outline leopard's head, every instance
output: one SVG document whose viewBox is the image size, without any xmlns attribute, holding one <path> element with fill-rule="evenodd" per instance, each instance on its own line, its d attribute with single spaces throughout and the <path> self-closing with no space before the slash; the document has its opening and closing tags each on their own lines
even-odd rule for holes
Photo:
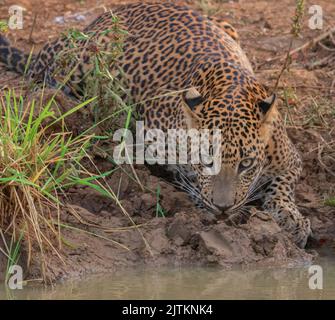
<svg viewBox="0 0 335 320">
<path fill-rule="evenodd" d="M 242 206 L 253 198 L 260 178 L 267 162 L 266 149 L 274 127 L 274 120 L 278 115 L 275 105 L 275 95 L 268 96 L 264 88 L 258 84 L 252 74 L 240 71 L 239 67 L 223 63 L 207 70 L 202 69 L 202 73 L 198 73 L 192 87 L 185 92 L 182 99 L 182 106 L 184 113 L 185 125 L 188 130 L 200 130 L 203 140 L 200 139 L 200 145 L 206 147 L 202 150 L 200 146 L 200 162 L 191 164 L 193 175 L 191 193 L 209 207 L 220 212 L 231 212 Z M 198 152 L 191 148 L 195 144 L 189 136 L 189 148 L 190 154 Z M 209 141 L 208 153 L 205 141 Z"/>
</svg>

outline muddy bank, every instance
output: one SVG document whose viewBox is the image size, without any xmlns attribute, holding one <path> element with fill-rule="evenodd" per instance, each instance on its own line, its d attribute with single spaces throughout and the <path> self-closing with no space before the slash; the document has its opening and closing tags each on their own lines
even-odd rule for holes
<svg viewBox="0 0 335 320">
<path fill-rule="evenodd" d="M 137 172 L 140 179 L 147 189 L 146 193 L 140 190 L 139 185 L 123 173 L 115 173 L 107 182 L 112 186 L 118 181 L 122 182 L 118 185 L 120 206 L 113 201 L 100 195 L 94 191 L 84 188 L 72 188 L 67 195 L 68 204 L 61 217 L 64 224 L 78 229 L 62 228 L 62 235 L 66 242 L 62 248 L 63 264 L 56 255 L 48 255 L 49 277 L 55 280 L 81 277 L 88 274 L 111 272 L 118 269 L 143 265 L 151 267 L 174 266 L 220 266 L 226 269 L 234 267 L 287 267 L 310 263 L 316 254 L 297 248 L 280 229 L 268 214 L 253 209 L 245 222 L 236 226 L 229 225 L 221 219 L 208 212 L 197 209 L 183 192 L 177 190 L 166 182 L 152 175 L 144 168 L 139 168 Z M 25 276 L 32 278 L 40 278 L 40 265 L 36 261 Z M 165 213 L 165 217 L 157 217 L 157 194 L 148 190 L 156 190 L 159 185 L 162 196 L 158 202 Z M 121 205 L 128 212 L 129 217 L 119 209 Z"/>
</svg>

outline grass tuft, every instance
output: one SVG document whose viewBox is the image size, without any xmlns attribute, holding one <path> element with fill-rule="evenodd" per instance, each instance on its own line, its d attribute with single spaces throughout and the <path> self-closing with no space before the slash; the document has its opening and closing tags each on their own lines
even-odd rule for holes
<svg viewBox="0 0 335 320">
<path fill-rule="evenodd" d="M 8 24 L 6 21 L 0 20 L 0 34 L 3 33 L 7 33 L 9 29 Z"/>
<path fill-rule="evenodd" d="M 326 199 L 324 203 L 327 207 L 328 206 L 335 207 L 335 198 L 328 198 L 330 199 Z"/>
<path fill-rule="evenodd" d="M 11 243 L 21 243 L 21 237 L 24 242 L 28 255 L 28 267 L 31 262 L 33 254 L 37 254 L 41 264 L 42 273 L 45 277 L 47 265 L 44 254 L 47 250 L 51 250 L 61 258 L 59 251 L 61 244 L 59 226 L 53 223 L 53 219 L 59 221 L 60 209 L 62 205 L 59 196 L 65 184 L 68 188 L 78 175 L 79 162 L 83 159 L 85 152 L 89 147 L 92 137 L 91 135 L 73 137 L 71 133 L 66 131 L 65 124 L 61 125 L 61 130 L 56 133 L 47 133 L 50 126 L 58 122 L 62 123 L 65 117 L 88 104 L 89 100 L 72 109 L 58 118 L 53 110 L 55 101 L 52 97 L 45 105 L 39 105 L 35 101 L 27 102 L 22 96 L 16 97 L 14 91 L 10 90 L 3 93 L 0 102 L 0 228 L 5 236 L 12 237 Z M 15 252 L 16 259 L 19 252 Z"/>
</svg>

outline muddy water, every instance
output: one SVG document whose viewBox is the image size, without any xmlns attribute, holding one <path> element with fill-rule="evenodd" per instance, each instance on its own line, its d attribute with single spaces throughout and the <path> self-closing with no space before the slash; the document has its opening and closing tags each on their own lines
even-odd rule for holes
<svg viewBox="0 0 335 320">
<path fill-rule="evenodd" d="M 320 259 L 315 263 L 323 267 L 323 290 L 310 290 L 309 285 L 309 279 L 308 266 L 273 270 L 236 270 L 226 271 L 214 268 L 169 268 L 155 270 L 151 269 L 141 269 L 129 271 L 118 272 L 112 275 L 90 277 L 84 280 L 68 282 L 58 285 L 52 289 L 47 289 L 31 286 L 26 287 L 22 290 L 12 291 L 6 294 L 4 287 L 0 287 L 0 299 L 12 298 L 17 299 L 335 299 L 335 259 L 327 257 Z"/>
</svg>

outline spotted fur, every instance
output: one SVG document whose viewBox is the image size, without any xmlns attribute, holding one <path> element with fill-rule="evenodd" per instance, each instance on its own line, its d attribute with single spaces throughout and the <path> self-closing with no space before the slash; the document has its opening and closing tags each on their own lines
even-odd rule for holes
<svg viewBox="0 0 335 320">
<path fill-rule="evenodd" d="M 120 60 L 133 102 L 139 103 L 139 113 L 145 122 L 146 128 L 170 129 L 183 128 L 209 129 L 209 134 L 212 138 L 214 129 L 222 129 L 221 160 L 221 170 L 216 176 L 203 175 L 204 163 L 180 166 L 176 166 L 173 170 L 181 187 L 192 195 L 194 199 L 213 211 L 231 214 L 241 211 L 252 200 L 261 199 L 263 208 L 272 214 L 277 223 L 288 232 L 299 246 L 304 247 L 310 232 L 310 221 L 300 214 L 294 200 L 294 188 L 301 171 L 301 160 L 295 148 L 288 137 L 277 109 L 273 96 L 269 96 L 265 89 L 254 76 L 250 63 L 239 45 L 236 31 L 227 23 L 219 24 L 188 8 L 170 3 L 138 4 L 118 7 L 114 12 L 120 19 L 128 34 L 124 44 L 124 52 Z M 56 57 L 67 49 L 69 44 L 66 38 L 62 37 L 45 46 L 32 60 L 28 73 L 29 79 L 35 82 L 46 81 L 50 86 L 57 85 L 56 71 L 62 69 L 61 76 L 70 71 L 63 68 Z M 6 39 L 0 36 L 0 59 L 10 68 L 22 73 L 27 57 L 18 50 L 11 47 Z M 108 44 L 112 41 L 113 34 L 103 32 L 111 25 L 111 14 L 107 12 L 99 17 L 84 30 L 84 32 L 95 32 L 97 39 L 108 48 Z M 84 40 L 78 43 L 82 48 L 80 55 L 81 62 L 71 79 L 70 84 L 82 84 L 85 73 L 92 67 L 89 56 L 89 46 Z"/>
</svg>

